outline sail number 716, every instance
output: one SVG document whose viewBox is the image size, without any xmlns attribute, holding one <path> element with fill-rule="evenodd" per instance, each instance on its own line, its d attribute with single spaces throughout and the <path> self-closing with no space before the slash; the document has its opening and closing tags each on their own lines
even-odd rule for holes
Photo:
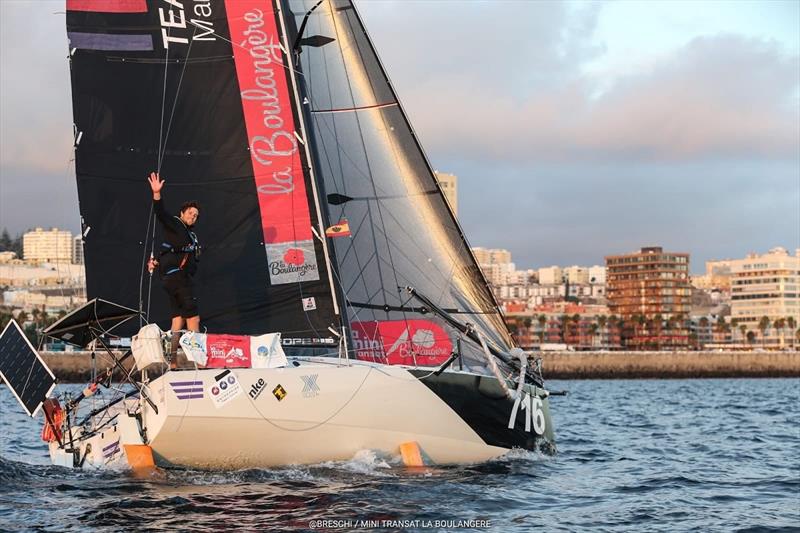
<svg viewBox="0 0 800 533">
<path fill-rule="evenodd" d="M 541 398 L 537 396 L 533 397 L 529 394 L 525 393 L 517 397 L 514 403 L 509 420 L 508 429 L 514 429 L 517 417 L 517 413 L 520 407 L 524 410 L 525 427 L 525 431 L 530 432 L 532 426 L 535 433 L 540 435 L 544 434 L 546 423 L 544 414 L 542 408 L 543 404 Z"/>
</svg>

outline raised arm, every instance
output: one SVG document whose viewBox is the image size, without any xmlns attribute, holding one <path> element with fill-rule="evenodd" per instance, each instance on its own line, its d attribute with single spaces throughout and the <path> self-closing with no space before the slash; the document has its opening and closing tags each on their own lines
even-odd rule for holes
<svg viewBox="0 0 800 533">
<path fill-rule="evenodd" d="M 161 191 L 165 183 L 165 180 L 161 180 L 158 173 L 152 172 L 148 179 L 153 195 L 153 200 L 154 210 L 159 221 L 166 227 L 173 228 L 176 226 L 174 218 L 168 214 L 161 200 Z"/>
</svg>

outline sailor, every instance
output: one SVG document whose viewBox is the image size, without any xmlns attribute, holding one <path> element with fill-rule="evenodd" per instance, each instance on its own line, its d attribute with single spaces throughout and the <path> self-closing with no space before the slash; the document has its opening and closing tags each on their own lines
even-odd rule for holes
<svg viewBox="0 0 800 533">
<path fill-rule="evenodd" d="M 163 286 L 169 297 L 172 315 L 171 327 L 172 335 L 172 354 L 177 352 L 180 331 L 185 328 L 191 331 L 199 332 L 200 320 L 197 299 L 193 291 L 192 276 L 197 272 L 197 264 L 201 249 L 197 237 L 192 229 L 199 217 L 199 205 L 195 202 L 187 202 L 182 205 L 178 216 L 171 216 L 164 207 L 161 196 L 161 191 L 165 183 L 156 172 L 152 172 L 148 180 L 153 194 L 153 207 L 157 217 L 163 227 L 164 233 L 158 260 L 151 260 L 151 267 L 158 266 Z"/>
</svg>

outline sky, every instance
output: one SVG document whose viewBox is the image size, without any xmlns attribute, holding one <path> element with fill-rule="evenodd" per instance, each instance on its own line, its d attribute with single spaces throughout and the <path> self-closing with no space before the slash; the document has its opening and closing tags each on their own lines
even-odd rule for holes
<svg viewBox="0 0 800 533">
<path fill-rule="evenodd" d="M 434 168 L 459 177 L 459 218 L 471 245 L 509 249 L 518 268 L 603 264 L 603 257 L 654 245 L 691 254 L 692 272 L 703 272 L 705 260 L 741 257 L 777 246 L 800 248 L 800 1 L 628 1 L 586 2 L 426 0 L 363 0 L 356 3 L 392 81 Z M 0 0 L 0 226 L 15 234 L 35 226 L 58 226 L 77 232 L 79 220 L 72 154 L 72 128 L 63 0 Z"/>
</svg>

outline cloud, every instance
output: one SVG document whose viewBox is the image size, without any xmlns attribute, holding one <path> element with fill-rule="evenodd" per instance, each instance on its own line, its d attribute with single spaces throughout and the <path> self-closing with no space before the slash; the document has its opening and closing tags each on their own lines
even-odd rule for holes
<svg viewBox="0 0 800 533">
<path fill-rule="evenodd" d="M 569 12 L 564 4 L 532 3 L 512 11 L 507 3 L 498 3 L 492 17 L 476 8 L 466 9 L 466 17 L 459 25 L 441 24 L 436 38 L 428 38 L 426 25 L 419 39 L 403 40 L 396 35 L 386 35 L 387 68 L 394 80 L 399 72 L 398 89 L 412 120 L 431 153 L 469 153 L 492 159 L 511 159 L 523 162 L 616 159 L 682 161 L 721 157 L 797 158 L 800 139 L 800 57 L 787 53 L 778 42 L 729 34 L 700 36 L 652 63 L 648 69 L 618 76 L 612 83 L 586 73 L 581 67 L 601 56 L 603 47 L 591 39 L 601 5 L 593 5 L 583 11 Z M 448 58 L 441 57 L 438 40 L 445 32 L 456 44 Z M 476 18 L 497 19 L 514 12 L 503 27 L 481 24 Z M 431 13 L 424 24 L 433 26 L 442 22 L 441 13 Z M 423 57 L 412 66 L 400 57 Z M 477 36 L 473 32 L 483 26 L 487 33 Z M 539 29 L 534 22 L 543 20 L 550 22 Z M 417 75 L 404 74 L 413 68 Z"/>
</svg>

